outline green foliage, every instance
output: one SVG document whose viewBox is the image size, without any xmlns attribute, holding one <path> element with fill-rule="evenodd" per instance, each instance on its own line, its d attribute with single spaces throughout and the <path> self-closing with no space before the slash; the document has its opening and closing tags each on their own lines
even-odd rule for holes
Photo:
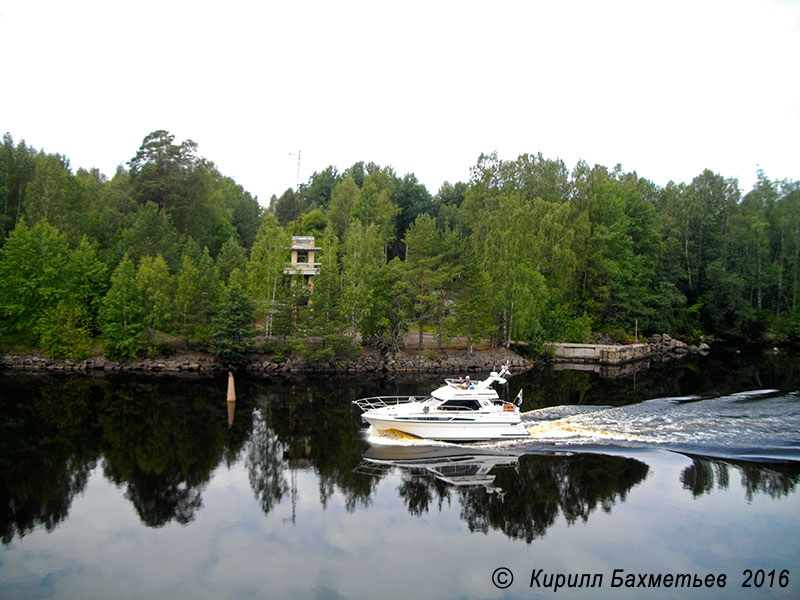
<svg viewBox="0 0 800 600">
<path fill-rule="evenodd" d="M 106 267 L 98 258 L 95 249 L 84 239 L 72 250 L 65 236 L 45 220 L 41 220 L 30 228 L 23 219 L 10 235 L 6 243 L 0 250 L 0 318 L 5 330 L 13 333 L 21 340 L 31 341 L 40 320 L 46 312 L 55 310 L 62 300 L 68 305 L 84 307 L 86 324 L 90 331 L 95 330 L 95 320 L 106 285 Z"/>
<path fill-rule="evenodd" d="M 592 339 L 592 318 L 587 314 L 571 315 L 567 305 L 558 305 L 546 311 L 542 319 L 541 329 L 536 336 L 531 339 L 540 344 L 547 341 L 555 340 L 574 343 L 590 343 Z"/>
<path fill-rule="evenodd" d="M 107 289 L 108 281 L 108 269 L 105 263 L 100 260 L 96 247 L 83 237 L 76 247 L 70 252 L 67 273 L 68 281 L 66 288 L 69 297 L 73 303 L 86 309 L 86 322 L 91 332 L 99 331 L 97 320 L 102 304 L 102 298 Z"/>
<path fill-rule="evenodd" d="M 486 338 L 490 338 L 493 332 L 491 312 L 486 310 L 490 303 L 493 291 L 490 277 L 484 270 L 474 268 L 475 263 L 471 249 L 467 246 L 462 257 L 464 268 L 454 282 L 456 321 L 455 326 L 457 331 L 463 334 L 466 340 L 468 352 L 472 353 L 474 343 Z"/>
<path fill-rule="evenodd" d="M 268 213 L 264 217 L 257 233 L 246 268 L 247 291 L 250 298 L 254 303 L 259 320 L 263 319 L 265 333 L 271 336 L 274 320 L 284 296 L 284 284 L 286 279 L 282 273 L 289 258 L 290 238 L 273 214 Z"/>
<path fill-rule="evenodd" d="M 395 258 L 374 274 L 370 304 L 366 306 L 361 322 L 362 335 L 365 341 L 382 352 L 393 352 L 398 350 L 408 329 L 413 299 L 413 292 L 405 276 L 403 265 L 399 258 Z"/>
<path fill-rule="evenodd" d="M 404 239 L 406 260 L 404 266 L 405 275 L 410 286 L 416 291 L 413 315 L 419 324 L 419 338 L 418 349 L 422 349 L 423 331 L 428 319 L 435 321 L 439 350 L 444 339 L 452 335 L 455 313 L 452 307 L 456 282 L 462 269 L 457 256 L 459 248 L 455 234 L 450 230 L 438 231 L 434 218 L 422 213 L 409 227 Z"/>
<path fill-rule="evenodd" d="M 252 360 L 254 349 L 253 345 L 254 337 L 254 313 L 252 301 L 248 298 L 243 288 L 238 283 L 226 288 L 211 324 L 211 344 L 210 351 L 225 365 L 231 368 L 239 368 L 244 366 Z"/>
<path fill-rule="evenodd" d="M 21 141 L 15 146 L 10 133 L 4 133 L 3 142 L 0 146 L 0 210 L 0 246 L 4 242 L 6 237 L 16 226 L 22 216 L 23 200 L 26 187 L 34 175 L 36 151 L 26 146 L 25 142 Z"/>
<path fill-rule="evenodd" d="M 379 230 L 375 223 L 365 227 L 359 220 L 352 220 L 345 235 L 342 259 L 342 297 L 341 302 L 342 312 L 349 323 L 353 337 L 359 331 L 364 314 L 372 304 L 372 297 L 375 290 L 375 280 L 384 263 Z"/>
<path fill-rule="evenodd" d="M 177 276 L 177 283 L 174 303 L 179 331 L 187 339 L 193 332 L 199 320 L 195 308 L 200 299 L 200 292 L 198 284 L 199 272 L 190 255 L 185 252 L 181 269 Z"/>
<path fill-rule="evenodd" d="M 322 347 L 320 351 L 326 354 L 331 358 L 337 359 L 354 360 L 362 353 L 362 347 L 351 339 L 334 334 L 329 334 L 322 337 Z M 315 360 L 324 360 L 318 356 Z"/>
<path fill-rule="evenodd" d="M 400 209 L 391 201 L 392 189 L 392 183 L 386 172 L 381 171 L 367 176 L 353 206 L 351 217 L 358 220 L 365 226 L 374 225 L 376 233 L 381 244 L 385 246 L 394 238 L 394 220 Z"/>
<path fill-rule="evenodd" d="M 29 336 L 41 315 L 67 296 L 67 276 L 70 248 L 65 236 L 43 219 L 30 228 L 23 219 L 10 235 L 0 254 L 0 314 L 3 318 L 4 328 L 24 337 Z"/>
<path fill-rule="evenodd" d="M 104 343 L 110 356 L 121 359 L 132 359 L 144 353 L 152 355 L 161 349 L 165 338 L 163 334 L 171 326 L 172 317 L 173 281 L 163 257 L 144 256 L 136 269 L 132 260 L 126 255 L 112 276 L 110 288 L 104 299 L 101 318 Z"/>
<path fill-rule="evenodd" d="M 329 223 L 333 228 L 338 238 L 342 239 L 351 220 L 352 211 L 359 194 L 359 188 L 352 176 L 347 176 L 335 186 L 332 192 L 329 208 L 327 212 L 327 218 Z"/>
<path fill-rule="evenodd" d="M 399 209 L 397 217 L 397 238 L 403 239 L 412 223 L 421 215 L 435 216 L 434 204 L 431 194 L 417 179 L 414 174 L 407 174 L 402 180 L 398 180 L 393 188 L 392 201 Z"/>
<path fill-rule="evenodd" d="M 498 319 L 499 339 L 507 347 L 512 339 L 525 341 L 536 331 L 547 297 L 546 280 L 537 267 L 542 261 L 540 243 L 528 233 L 535 224 L 533 206 L 515 194 L 503 194 L 498 198 L 499 208 L 486 217 L 485 239 L 480 240 L 479 254 L 482 268 L 489 274 L 494 286 L 493 308 Z"/>
<path fill-rule="evenodd" d="M 84 198 L 78 180 L 71 174 L 68 158 L 57 154 L 47 154 L 41 152 L 34 158 L 34 170 L 32 178 L 25 188 L 24 211 L 28 220 L 33 224 L 44 219 L 66 235 L 69 240 L 77 241 L 82 237 L 84 225 L 79 216 L 85 214 Z"/>
<path fill-rule="evenodd" d="M 743 195 L 736 182 L 706 170 L 688 183 L 670 183 L 661 189 L 635 173 L 579 162 L 570 173 L 562 161 L 526 154 L 504 161 L 495 154 L 482 155 L 472 169 L 470 182 L 445 183 L 434 198 L 412 173 L 399 178 L 391 168 L 359 161 L 341 173 L 331 166 L 275 199 L 265 214 L 255 198 L 197 154 L 197 145 L 158 129 L 145 137 L 136 155 L 109 180 L 95 169 L 71 171 L 67 156 L 36 151 L 6 134 L 0 146 L 0 320 L 4 340 L 41 345 L 51 355 L 78 356 L 99 331 L 109 355 L 124 359 L 155 351 L 179 334 L 184 344 L 203 349 L 212 339 L 212 320 L 232 289 L 244 289 L 256 312 L 254 319 L 266 334 L 322 336 L 323 345 L 306 344 L 305 355 L 321 360 L 338 357 L 343 351 L 332 340 L 346 330 L 385 350 L 398 349 L 412 321 L 436 335 L 440 343 L 460 334 L 469 344 L 489 338 L 495 343 L 590 340 L 592 331 L 632 332 L 637 319 L 641 336 L 667 331 L 694 338 L 702 334 L 730 338 L 797 338 L 800 319 L 800 184 L 792 181 L 771 181 L 760 171 L 754 188 Z M 319 238 L 321 270 L 310 287 L 283 273 L 289 258 L 290 232 Z"/>
<path fill-rule="evenodd" d="M 210 323 L 210 319 L 219 300 L 223 288 L 218 269 L 210 255 L 208 248 L 205 247 L 197 263 L 198 271 L 198 278 L 196 288 L 196 293 L 193 298 L 193 303 L 195 318 L 199 326 Z"/>
<path fill-rule="evenodd" d="M 247 249 L 251 248 L 255 240 L 256 233 L 261 220 L 262 210 L 256 198 L 253 197 L 239 185 L 229 178 L 225 178 L 215 171 L 215 190 L 222 199 L 224 207 L 229 211 L 233 206 L 231 222 L 238 234 L 240 244 Z M 224 224 L 224 213 L 222 216 Z"/>
<path fill-rule="evenodd" d="M 145 328 L 151 330 L 162 331 L 166 330 L 172 318 L 173 279 L 162 256 L 154 257 L 143 256 L 136 271 L 135 283 L 137 296 L 137 302 L 143 315 L 142 322 Z"/>
<path fill-rule="evenodd" d="M 280 197 L 273 196 L 270 205 L 270 212 L 275 215 L 281 226 L 285 226 L 286 224 L 291 222 L 301 214 L 300 207 L 300 199 L 298 194 L 290 188 L 285 191 Z"/>
<path fill-rule="evenodd" d="M 323 233 L 327 225 L 326 217 L 322 210 L 318 209 L 314 209 L 309 212 L 304 214 L 302 218 L 301 229 L 298 233 L 301 235 L 320 237 Z"/>
<path fill-rule="evenodd" d="M 216 260 L 216 262 L 222 282 L 227 283 L 231 273 L 234 269 L 245 270 L 247 262 L 247 252 L 239 243 L 236 237 L 231 237 L 224 243 Z"/>
<path fill-rule="evenodd" d="M 156 204 L 166 220 L 168 211 L 183 213 L 188 206 L 188 190 L 190 183 L 188 176 L 199 161 L 195 154 L 198 145 L 189 139 L 177 145 L 173 143 L 175 137 L 164 130 L 158 130 L 146 135 L 136 155 L 129 162 L 131 179 L 134 191 L 142 205 L 151 202 Z M 184 222 L 181 217 L 178 222 Z"/>
<path fill-rule="evenodd" d="M 61 359 L 82 360 L 90 355 L 93 342 L 89 326 L 89 319 L 85 308 L 61 300 L 56 307 L 47 309 L 39 318 L 35 328 L 35 332 L 39 339 L 39 345 L 45 355 L 54 359 Z"/>
<path fill-rule="evenodd" d="M 339 241 L 332 225 L 328 225 L 321 245 L 322 253 L 319 275 L 314 279 L 313 298 L 313 303 L 311 307 L 311 320 L 310 327 L 314 333 L 325 333 L 340 332 L 344 326 L 341 310 L 341 276 L 338 255 Z"/>
<path fill-rule="evenodd" d="M 120 244 L 124 254 L 127 254 L 137 264 L 143 256 L 151 256 L 162 255 L 171 269 L 179 269 L 181 256 L 179 235 L 169 221 L 163 218 L 156 204 L 148 202 L 126 218 L 129 223 L 121 233 L 121 239 Z"/>
<path fill-rule="evenodd" d="M 136 284 L 136 270 L 132 260 L 126 255 L 117 267 L 111 277 L 111 285 L 108 292 L 104 297 L 101 318 L 103 339 L 107 354 L 113 358 L 126 359 L 135 358 L 143 349 L 143 309 L 139 303 L 139 296 Z"/>
</svg>

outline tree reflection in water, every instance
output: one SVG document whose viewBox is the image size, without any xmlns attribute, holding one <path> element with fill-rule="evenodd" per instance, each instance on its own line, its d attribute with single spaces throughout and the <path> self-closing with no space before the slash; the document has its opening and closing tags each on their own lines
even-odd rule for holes
<svg viewBox="0 0 800 600">
<path fill-rule="evenodd" d="M 681 484 L 696 497 L 711 493 L 714 489 L 725 490 L 730 486 L 730 470 L 738 471 L 747 501 L 751 502 L 757 493 L 765 494 L 773 498 L 787 496 L 794 491 L 800 476 L 800 464 L 793 462 L 758 463 L 724 460 L 700 457 L 691 457 L 693 463 L 681 472 Z"/>
<path fill-rule="evenodd" d="M 289 489 L 285 474 L 286 466 L 283 460 L 284 446 L 267 422 L 262 410 L 255 410 L 253 414 L 253 426 L 245 460 L 245 464 L 248 472 L 250 484 L 265 514 L 269 513 L 277 503 L 281 501 Z"/>
<path fill-rule="evenodd" d="M 147 527 L 161 527 L 170 522 L 189 523 L 203 507 L 203 493 L 218 465 L 244 464 L 253 493 L 266 516 L 281 502 L 298 500 L 294 474 L 312 473 L 317 482 L 320 505 L 324 511 L 337 493 L 349 513 L 369 507 L 388 470 L 367 472 L 357 467 L 369 446 L 349 401 L 365 391 L 348 386 L 257 382 L 245 380 L 237 382 L 236 418 L 230 423 L 225 398 L 225 381 L 205 380 L 62 377 L 0 377 L 0 531 L 4 545 L 40 526 L 52 530 L 66 519 L 73 499 L 85 489 L 89 477 L 101 464 L 103 476 L 122 489 Z M 397 492 L 410 515 L 421 515 L 459 503 L 461 517 L 473 531 L 501 530 L 509 537 L 529 542 L 545 533 L 560 515 L 569 523 L 584 520 L 595 510 L 609 511 L 649 474 L 647 465 L 635 459 L 586 453 L 571 456 L 538 454 L 503 459 L 472 475 L 460 464 L 450 472 L 404 468 Z M 800 472 L 796 462 L 789 465 L 747 463 L 697 458 L 681 475 L 681 483 L 696 496 L 729 487 L 732 470 L 739 471 L 748 501 L 760 493 L 776 498 L 794 492 Z M 471 486 L 465 477 L 481 475 Z"/>
<path fill-rule="evenodd" d="M 485 452 L 464 457 L 465 449 L 453 449 L 448 457 L 444 455 L 440 447 L 425 459 L 418 450 L 416 456 L 383 461 L 384 467 L 393 464 L 404 470 L 398 492 L 411 515 L 419 516 L 429 510 L 435 498 L 440 512 L 445 501 L 450 504 L 455 496 L 461 506 L 461 517 L 472 531 L 487 532 L 491 529 L 501 530 L 509 537 L 530 542 L 546 533 L 560 513 L 570 525 L 579 519 L 585 521 L 597 507 L 608 513 L 617 501 L 624 501 L 631 488 L 644 480 L 648 472 L 648 466 L 638 460 L 624 457 L 590 454 L 564 455 L 525 455 L 512 458 L 504 454 L 492 455 Z M 451 454 L 458 451 L 462 456 Z"/>
<path fill-rule="evenodd" d="M 645 479 L 649 469 L 646 464 L 631 458 L 590 454 L 577 454 L 572 456 L 524 456 L 520 458 L 519 473 L 500 471 L 497 478 L 497 485 L 508 491 L 501 497 L 478 491 L 462 499 L 462 516 L 473 530 L 486 532 L 490 527 L 501 530 L 510 537 L 528 542 L 543 535 L 561 513 L 570 525 L 580 519 L 585 521 L 598 506 L 607 513 L 619 501 L 624 501 L 630 489 Z"/>
<path fill-rule="evenodd" d="M 95 417 L 96 404 L 85 381 L 78 379 L 21 379 L 12 386 L 8 378 L 0 378 L 0 532 L 3 544 L 9 544 L 16 536 L 23 537 L 39 526 L 51 531 L 67 517 L 73 499 L 84 490 L 90 473 L 95 466 L 99 455 L 97 448 L 98 430 L 91 425 Z M 76 400 L 65 405 L 63 395 L 73 396 Z"/>
<path fill-rule="evenodd" d="M 52 376 L 42 377 L 0 377 L 0 499 L 3 542 L 8 543 L 17 535 L 22 536 L 37 526 L 52 529 L 67 516 L 73 498 L 84 490 L 90 474 L 100 460 L 106 478 L 125 490 L 125 497 L 133 504 L 143 523 L 151 527 L 160 527 L 171 521 L 186 523 L 192 520 L 202 505 L 202 493 L 215 467 L 223 460 L 236 456 L 249 434 L 248 429 L 234 425 L 230 431 L 220 416 L 225 410 L 224 405 L 212 400 L 214 393 L 201 381 L 147 380 Z"/>
<path fill-rule="evenodd" d="M 219 414 L 224 408 L 192 395 L 180 399 L 164 391 L 165 383 L 134 382 L 115 386 L 113 400 L 104 403 L 100 419 L 104 430 L 104 474 L 115 484 L 126 488 L 125 497 L 133 503 L 143 523 L 151 527 L 160 527 L 171 521 L 184 524 L 193 520 L 202 503 L 202 492 L 209 480 L 212 470 L 222 461 L 226 439 L 226 421 L 222 423 Z"/>
</svg>

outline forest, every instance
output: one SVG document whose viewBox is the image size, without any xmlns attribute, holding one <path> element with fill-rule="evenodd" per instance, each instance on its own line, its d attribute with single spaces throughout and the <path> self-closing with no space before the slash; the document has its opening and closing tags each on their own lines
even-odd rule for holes
<svg viewBox="0 0 800 600">
<path fill-rule="evenodd" d="M 390 166 L 359 162 L 341 172 L 332 166 L 313 174 L 306 183 L 271 198 L 268 208 L 199 153 L 197 144 L 159 129 L 147 135 L 134 155 L 109 178 L 94 169 L 72 171 L 66 155 L 45 153 L 4 135 L 0 151 L 0 343 L 6 349 L 37 349 L 48 357 L 78 359 L 98 354 L 121 360 L 188 349 L 211 352 L 233 367 L 248 362 L 255 352 L 302 353 L 308 360 L 330 360 L 370 345 L 386 353 L 400 348 L 409 332 L 432 333 L 441 345 L 459 335 L 471 346 L 482 339 L 503 347 L 522 342 L 535 350 L 545 341 L 587 342 L 603 332 L 622 342 L 664 331 L 686 339 L 800 342 L 800 184 L 791 180 L 771 180 L 761 171 L 752 190 L 741 191 L 736 180 L 705 170 L 691 181 L 658 186 L 634 172 L 579 162 L 570 170 L 561 160 L 526 154 L 506 161 L 491 153 L 479 156 L 467 182 L 444 183 L 434 195 L 410 173 L 399 177 Z M 293 235 L 315 236 L 320 265 L 311 289 L 300 277 L 285 275 Z"/>
</svg>

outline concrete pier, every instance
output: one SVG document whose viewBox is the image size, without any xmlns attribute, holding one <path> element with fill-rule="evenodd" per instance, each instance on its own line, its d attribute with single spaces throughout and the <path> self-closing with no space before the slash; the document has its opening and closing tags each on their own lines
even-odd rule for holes
<svg viewBox="0 0 800 600">
<path fill-rule="evenodd" d="M 547 353 L 552 355 L 553 359 L 558 362 L 583 363 L 594 363 L 602 365 L 617 365 L 649 358 L 651 353 L 649 344 L 611 345 L 562 343 L 545 343 L 544 348 Z"/>
</svg>

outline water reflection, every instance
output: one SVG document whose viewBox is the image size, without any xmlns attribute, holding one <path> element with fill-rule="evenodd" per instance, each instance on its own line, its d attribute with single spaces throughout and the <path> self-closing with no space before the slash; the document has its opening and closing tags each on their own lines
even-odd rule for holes
<svg viewBox="0 0 800 600">
<path fill-rule="evenodd" d="M 638 362 L 629 365 L 633 373 L 620 377 L 611 372 L 559 371 L 546 365 L 541 365 L 510 379 L 508 393 L 512 399 L 521 387 L 525 389 L 524 411 L 560 405 L 589 405 L 598 404 L 620 406 L 659 397 L 697 395 L 724 395 L 750 389 L 774 388 L 781 390 L 800 390 L 800 354 L 781 353 L 775 354 L 762 348 L 730 348 L 716 343 L 708 356 L 691 355 L 679 360 L 651 363 L 647 370 L 636 372 Z"/>
<path fill-rule="evenodd" d="M 639 459 L 586 453 L 568 455 L 528 451 L 520 445 L 518 452 L 449 448 L 437 450 L 370 448 L 349 401 L 369 392 L 349 385 L 280 385 L 249 381 L 238 382 L 237 403 L 225 403 L 223 381 L 145 380 L 49 376 L 40 378 L 0 377 L 0 528 L 4 545 L 41 527 L 51 531 L 66 519 L 75 497 L 85 491 L 90 473 L 100 464 L 102 475 L 120 489 L 146 527 L 159 528 L 171 523 L 188 524 L 203 510 L 203 496 L 219 465 L 244 465 L 251 491 L 265 517 L 270 517 L 280 503 L 292 502 L 292 520 L 303 518 L 294 508 L 308 487 L 298 490 L 297 473 L 311 473 L 323 511 L 338 493 L 348 514 L 371 506 L 382 480 L 400 474 L 397 495 L 410 515 L 423 515 L 450 505 L 460 506 L 460 518 L 474 531 L 500 530 L 510 538 L 531 541 L 543 535 L 560 516 L 568 522 L 585 521 L 596 511 L 609 512 L 648 476 L 650 467 Z M 785 465 L 746 463 L 697 458 L 680 476 L 680 483 L 695 496 L 730 487 L 733 473 L 738 472 L 748 501 L 758 494 L 780 497 L 795 492 L 800 470 L 796 463 Z"/>
<path fill-rule="evenodd" d="M 131 501 L 144 523 L 151 527 L 160 527 L 173 520 L 184 524 L 193 520 L 202 503 L 202 490 L 209 481 L 211 472 L 221 462 L 228 439 L 227 432 L 218 418 L 219 410 L 210 402 L 187 397 L 180 399 L 164 394 L 160 384 L 147 382 L 115 386 L 113 390 L 114 397 L 104 404 L 99 418 L 103 429 L 102 451 L 104 456 L 103 465 L 105 476 L 118 486 L 125 488 L 125 497 Z"/>
<path fill-rule="evenodd" d="M 742 487 L 748 502 L 752 501 L 755 495 L 761 493 L 775 499 L 787 496 L 794 491 L 800 478 L 800 463 L 794 462 L 760 464 L 737 461 L 729 461 L 700 457 L 691 457 L 693 463 L 682 472 L 680 477 L 683 488 L 689 490 L 695 498 L 718 490 L 727 490 L 730 486 L 731 472 L 739 474 Z"/>
<path fill-rule="evenodd" d="M 629 377 L 641 372 L 646 371 L 651 368 L 651 360 L 645 359 L 618 365 L 611 365 L 592 363 L 580 363 L 558 362 L 553 363 L 551 368 L 554 372 L 565 371 L 572 371 L 593 373 L 598 375 L 603 378 L 620 378 Z"/>
<path fill-rule="evenodd" d="M 495 475 L 489 473 L 496 467 L 517 467 L 519 456 L 477 448 L 454 446 L 434 446 L 412 445 L 410 446 L 372 446 L 364 453 L 362 461 L 357 468 L 359 472 L 371 475 L 383 474 L 387 468 L 399 467 L 414 475 L 431 476 L 452 487 L 465 487 L 482 486 L 490 493 L 503 492 L 500 488 L 493 486 Z"/>
<path fill-rule="evenodd" d="M 434 504 L 441 510 L 444 504 L 457 500 L 461 506 L 461 517 L 472 531 L 487 532 L 491 529 L 500 530 L 511 538 L 524 540 L 528 543 L 544 535 L 561 514 L 570 525 L 578 520 L 586 521 L 596 508 L 608 513 L 616 503 L 624 500 L 631 489 L 647 477 L 649 466 L 638 460 L 624 457 L 588 454 L 569 455 L 559 454 L 513 455 L 460 448 L 410 446 L 389 448 L 372 447 L 364 455 L 364 461 L 359 468 L 363 470 L 366 466 L 391 466 L 401 470 L 402 480 L 398 492 L 410 514 L 418 516 L 428 512 Z"/>
<path fill-rule="evenodd" d="M 510 477 L 508 473 L 498 473 L 497 483 L 508 493 L 501 499 L 474 494 L 462 499 L 462 516 L 468 523 L 471 529 L 486 532 L 490 527 L 503 531 L 507 536 L 529 542 L 545 534 L 560 513 L 570 525 L 578 520 L 586 521 L 592 512 L 599 508 L 608 513 L 618 501 L 624 501 L 629 491 L 646 478 L 649 466 L 635 459 L 613 456 L 579 454 L 574 456 L 554 455 L 528 455 L 520 458 L 518 475 Z"/>
<path fill-rule="evenodd" d="M 89 474 L 94 467 L 100 454 L 96 448 L 97 428 L 91 425 L 96 417 L 96 407 L 89 395 L 84 380 L 66 380 L 61 386 L 50 380 L 24 381 L 13 389 L 0 391 L 0 528 L 3 543 L 7 544 L 16 536 L 22 537 L 38 526 L 50 531 L 67 517 L 73 499 L 84 490 Z M 64 396 L 76 398 L 74 402 L 62 402 Z"/>
<path fill-rule="evenodd" d="M 255 411 L 253 417 L 253 428 L 245 459 L 245 464 L 248 472 L 250 484 L 263 511 L 266 515 L 280 502 L 288 491 L 289 487 L 285 477 L 286 465 L 283 458 L 285 446 L 279 439 L 275 432 L 269 427 L 267 420 L 261 411 Z"/>
<path fill-rule="evenodd" d="M 51 530 L 66 517 L 73 499 L 85 489 L 89 474 L 99 462 L 106 478 L 124 490 L 124 496 L 132 503 L 144 524 L 151 527 L 160 527 L 171 521 L 189 523 L 202 505 L 202 492 L 216 466 L 235 459 L 249 435 L 248 429 L 232 427 L 229 431 L 217 416 L 221 406 L 208 401 L 208 392 L 201 386 L 185 386 L 173 381 L 142 381 L 49 376 L 38 378 L 0 378 L 0 478 L 3 542 L 8 543 L 16 536 L 22 537 L 40 525 Z"/>
<path fill-rule="evenodd" d="M 233 425 L 235 416 L 236 402 L 234 401 L 228 401 L 227 403 L 228 429 L 231 429 Z"/>
</svg>

